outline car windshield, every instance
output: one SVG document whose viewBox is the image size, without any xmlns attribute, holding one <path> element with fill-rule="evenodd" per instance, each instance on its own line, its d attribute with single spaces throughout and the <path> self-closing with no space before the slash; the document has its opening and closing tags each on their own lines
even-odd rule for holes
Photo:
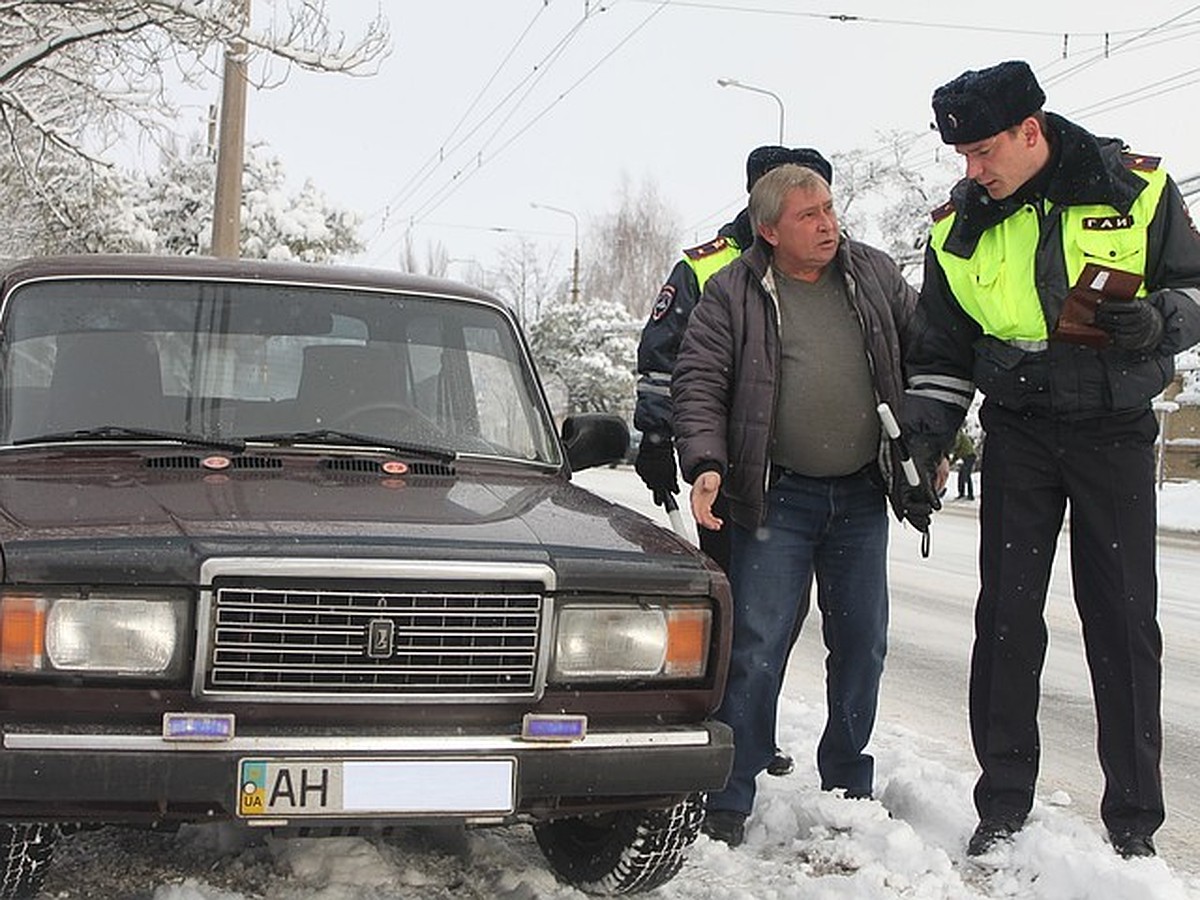
<svg viewBox="0 0 1200 900">
<path fill-rule="evenodd" d="M 445 457 L 484 456 L 558 465 L 559 451 L 547 410 L 511 320 L 489 304 L 464 299 L 294 285 L 176 280 L 77 279 L 36 282 L 19 287 L 6 299 L 0 328 L 0 444 L 105 439 L 119 434 L 134 439 L 300 444 L 363 443 L 415 448 Z"/>
</svg>

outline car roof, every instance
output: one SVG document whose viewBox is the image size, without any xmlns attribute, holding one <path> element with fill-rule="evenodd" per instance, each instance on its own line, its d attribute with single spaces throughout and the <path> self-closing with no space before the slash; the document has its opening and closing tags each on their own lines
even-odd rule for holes
<svg viewBox="0 0 1200 900">
<path fill-rule="evenodd" d="M 132 254 L 82 254 L 36 257 L 9 262 L 0 269 L 0 297 L 6 296 L 18 284 L 30 281 L 63 278 L 133 278 L 235 281 L 341 288 L 363 288 L 393 292 L 458 297 L 482 302 L 508 312 L 507 303 L 482 289 L 450 280 L 389 270 L 343 265 L 269 261 L 253 259 L 229 259 L 201 256 L 163 256 Z"/>
</svg>

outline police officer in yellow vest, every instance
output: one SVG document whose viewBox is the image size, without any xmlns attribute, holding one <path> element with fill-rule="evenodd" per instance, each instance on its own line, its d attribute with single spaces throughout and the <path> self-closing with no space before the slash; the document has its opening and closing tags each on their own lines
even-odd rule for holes
<svg viewBox="0 0 1200 900">
<path fill-rule="evenodd" d="M 1046 649 L 1044 606 L 1056 541 L 1069 504 L 1073 593 L 1082 623 L 1098 721 L 1098 752 L 1106 783 L 1100 810 L 1113 848 L 1123 857 L 1154 855 L 1153 835 L 1164 819 L 1161 773 L 1161 637 L 1156 617 L 1154 444 L 1158 428 L 1149 402 L 1173 379 L 1173 356 L 1200 340 L 1200 243 L 1177 187 L 1152 158 L 1131 154 L 1118 140 L 1099 138 L 1041 107 L 1046 97 L 1026 62 L 1011 61 L 962 75 L 935 91 L 932 103 L 939 133 L 966 161 L 966 176 L 935 215 L 918 309 L 919 337 L 911 351 L 906 426 L 916 453 L 928 458 L 948 449 L 977 387 L 984 397 L 980 417 L 988 447 L 982 463 L 980 577 L 970 678 L 970 730 L 981 773 L 973 794 L 980 821 L 968 844 L 968 855 L 983 855 L 1022 827 L 1032 805 L 1039 761 L 1039 681 Z M 1077 292 L 1094 301 L 1082 340 L 1057 327 L 1068 291 L 1082 280 Z"/>
</svg>

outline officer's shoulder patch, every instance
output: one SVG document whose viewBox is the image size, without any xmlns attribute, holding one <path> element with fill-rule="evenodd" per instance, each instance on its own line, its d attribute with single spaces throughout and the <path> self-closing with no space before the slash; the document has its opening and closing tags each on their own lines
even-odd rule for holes
<svg viewBox="0 0 1200 900">
<path fill-rule="evenodd" d="M 949 200 L 938 207 L 931 211 L 930 215 L 933 222 L 938 222 L 945 218 L 954 212 L 954 202 Z"/>
<path fill-rule="evenodd" d="M 652 308 L 651 317 L 651 321 L 656 322 L 660 320 L 669 312 L 673 305 L 676 292 L 675 287 L 669 283 L 663 285 L 657 298 Z"/>
<path fill-rule="evenodd" d="M 1121 155 L 1123 163 L 1127 169 L 1142 171 L 1155 171 L 1159 166 L 1161 162 L 1161 157 L 1135 153 L 1128 151 L 1123 151 Z"/>
<path fill-rule="evenodd" d="M 729 245 L 729 239 L 723 236 L 718 236 L 712 240 L 703 244 L 683 250 L 685 256 L 694 261 L 702 259 L 725 250 Z"/>
</svg>

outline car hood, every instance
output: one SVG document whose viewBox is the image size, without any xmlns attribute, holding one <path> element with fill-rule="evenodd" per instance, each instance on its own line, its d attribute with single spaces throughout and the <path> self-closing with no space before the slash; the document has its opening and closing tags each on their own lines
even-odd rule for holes
<svg viewBox="0 0 1200 900">
<path fill-rule="evenodd" d="M 0 538 L 7 582 L 106 580 L 117 574 L 123 582 L 194 583 L 202 560 L 223 555 L 437 559 L 489 559 L 551 563 L 562 579 L 598 566 L 626 566 L 647 578 L 646 568 L 699 572 L 707 567 L 690 545 L 640 515 L 572 485 L 560 474 L 523 466 L 436 467 L 433 474 L 386 475 L 369 459 L 359 472 L 354 465 L 330 466 L 328 455 L 263 456 L 264 464 L 214 471 L 196 464 L 199 457 L 103 452 L 10 455 L 0 460 Z M 85 571 L 62 571 L 60 559 L 86 559 Z"/>
</svg>

